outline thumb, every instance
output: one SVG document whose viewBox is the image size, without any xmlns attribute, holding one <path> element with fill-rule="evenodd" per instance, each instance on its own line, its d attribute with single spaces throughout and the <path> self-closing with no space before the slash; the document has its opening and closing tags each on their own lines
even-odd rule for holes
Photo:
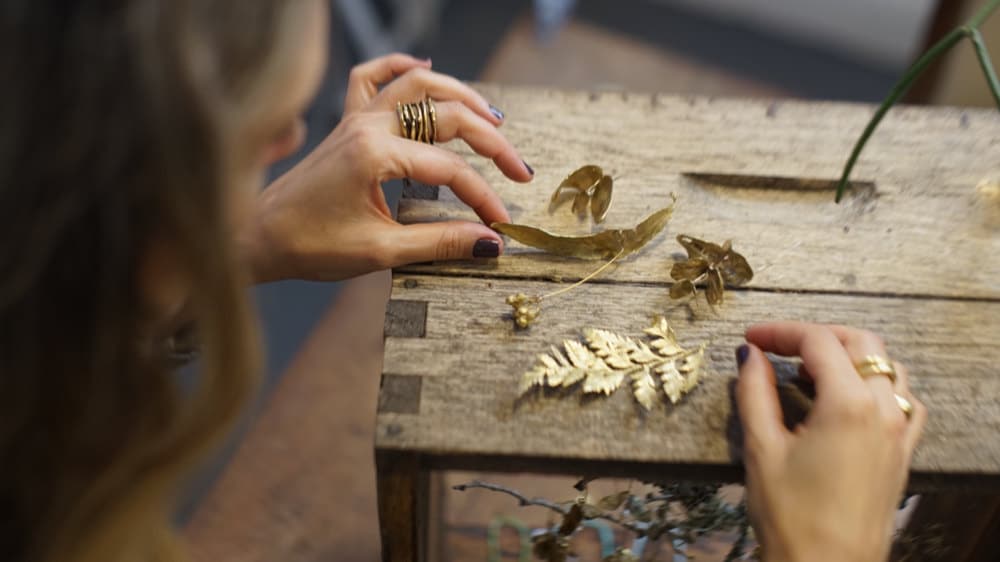
<svg viewBox="0 0 1000 562">
<path fill-rule="evenodd" d="M 745 460 L 768 457 L 770 452 L 783 445 L 788 433 L 784 425 L 773 366 L 761 350 L 752 344 L 745 344 L 737 348 L 736 354 L 739 371 L 739 376 L 736 387 L 737 403 L 744 434 L 744 452 Z"/>
<path fill-rule="evenodd" d="M 498 233 L 483 224 L 465 221 L 449 221 L 405 225 L 393 230 L 393 266 L 411 263 L 498 257 L 503 250 L 503 243 Z"/>
</svg>

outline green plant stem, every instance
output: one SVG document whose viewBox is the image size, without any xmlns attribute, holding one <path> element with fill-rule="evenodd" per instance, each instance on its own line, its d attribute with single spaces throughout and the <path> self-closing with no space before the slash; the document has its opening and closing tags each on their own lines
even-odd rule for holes
<svg viewBox="0 0 1000 562">
<path fill-rule="evenodd" d="M 855 145 L 845 166 L 836 192 L 835 201 L 839 203 L 846 190 L 851 172 L 866 143 L 892 105 L 908 91 L 918 76 L 932 63 L 949 50 L 963 38 L 969 35 L 975 45 L 974 35 L 978 34 L 977 28 L 1000 6 L 1000 0 L 991 0 L 984 5 L 966 24 L 953 30 L 935 44 L 914 63 L 907 70 L 880 105 Z M 980 54 L 980 62 L 984 60 Z M 982 51 L 985 55 L 985 45 Z M 994 89 L 994 95 L 999 89 Z"/>
<path fill-rule="evenodd" d="M 903 76 L 894 86 L 887 97 L 883 101 L 857 141 L 846 164 L 839 182 L 834 202 L 840 203 L 848 184 L 849 177 L 860 154 L 872 134 L 893 104 L 909 90 L 915 80 L 929 65 L 946 52 L 965 36 L 963 29 L 959 28 L 950 32 L 923 55 L 905 72 Z"/>
<path fill-rule="evenodd" d="M 978 29 L 972 28 L 969 34 L 970 39 L 972 42 L 978 59 L 995 101 L 1000 110 L 1000 82 L 990 59 L 989 53 L 981 33 Z"/>
</svg>

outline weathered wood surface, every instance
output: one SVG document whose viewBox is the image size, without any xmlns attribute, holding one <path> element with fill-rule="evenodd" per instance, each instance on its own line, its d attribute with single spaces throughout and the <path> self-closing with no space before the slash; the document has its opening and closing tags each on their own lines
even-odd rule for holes
<svg viewBox="0 0 1000 562">
<path fill-rule="evenodd" d="M 748 325 L 764 319 L 781 318 L 852 324 L 884 333 L 890 352 L 911 366 L 914 391 L 932 412 L 924 438 L 914 457 L 914 473 L 1000 482 L 1000 349 L 995 345 L 1000 329 L 1000 304 L 916 298 L 870 297 L 742 291 L 729 292 L 725 306 L 714 313 L 701 299 L 687 304 L 671 302 L 665 288 L 599 283 L 585 285 L 564 297 L 545 302 L 538 324 L 527 331 L 515 331 L 503 297 L 514 292 L 538 293 L 553 289 L 554 283 L 399 274 L 394 281 L 393 298 L 427 302 L 425 336 L 386 338 L 383 370 L 387 378 L 420 380 L 419 392 L 410 395 L 410 402 L 379 414 L 378 446 L 444 454 L 535 456 L 587 460 L 729 465 L 738 458 L 738 431 L 730 394 L 735 375 L 733 352 Z M 684 345 L 709 340 L 707 376 L 701 387 L 675 406 L 665 403 L 642 415 L 625 385 L 609 399 L 581 400 L 579 392 L 562 397 L 536 397 L 518 401 L 517 386 L 521 374 L 534 364 L 536 355 L 567 338 L 578 338 L 581 327 L 600 327 L 639 337 L 655 312 L 667 314 Z"/>
<path fill-rule="evenodd" d="M 833 204 L 834 185 L 848 152 L 874 108 L 865 105 L 560 92 L 483 86 L 481 91 L 509 114 L 503 130 L 537 171 L 533 185 L 517 185 L 503 178 L 492 164 L 455 145 L 501 194 L 516 221 L 567 234 L 587 233 L 593 226 L 574 217 L 566 206 L 550 214 L 549 197 L 564 176 L 582 164 L 597 163 L 616 178 L 615 198 L 605 227 L 630 227 L 677 195 L 676 214 L 661 238 L 581 289 L 543 304 L 542 318 L 527 332 L 514 332 L 504 297 L 512 293 L 544 294 L 595 269 L 595 262 L 556 258 L 511 242 L 500 260 L 415 265 L 395 271 L 384 368 L 388 386 L 378 420 L 377 447 L 423 452 L 426 465 L 498 470 L 601 471 L 633 476 L 645 466 L 696 476 L 738 478 L 739 430 L 730 396 L 735 370 L 732 353 L 750 323 L 779 318 L 842 323 L 871 329 L 885 336 L 891 353 L 911 367 L 914 390 L 932 412 L 925 436 L 912 464 L 914 488 L 983 487 L 1000 490 L 1000 257 L 1000 191 L 994 182 L 1000 178 L 1000 114 L 994 111 L 906 108 L 893 111 L 873 138 L 855 170 L 853 189 L 841 205 Z M 663 405 L 641 414 L 625 386 L 609 399 L 552 398 L 517 400 L 517 380 L 547 348 L 591 325 L 639 336 L 654 313 L 666 313 L 687 345 L 710 339 L 708 379 L 678 406 Z M 749 287 L 728 293 L 727 303 L 713 312 L 702 300 L 681 304 L 668 299 L 669 267 L 683 251 L 673 238 L 680 233 L 720 242 L 730 237 L 757 271 Z M 399 208 L 402 223 L 474 216 L 447 188 L 412 190 Z"/>
<path fill-rule="evenodd" d="M 679 232 L 718 242 L 730 238 L 756 269 L 754 288 L 854 293 L 895 294 L 1000 300 L 1000 239 L 1000 195 L 996 188 L 978 187 L 984 180 L 1000 180 L 1000 113 L 990 110 L 904 108 L 892 110 L 872 139 L 852 175 L 857 185 L 840 206 L 833 203 L 833 188 L 852 145 L 874 109 L 867 105 L 784 101 L 750 101 L 610 93 L 590 94 L 484 86 L 479 89 L 509 115 L 503 130 L 537 172 L 533 182 L 524 186 L 505 179 L 491 163 L 457 143 L 450 147 L 465 155 L 507 202 L 513 220 L 568 234 L 588 233 L 591 223 L 577 220 L 566 205 L 550 215 L 547 199 L 567 173 L 584 164 L 598 164 L 616 178 L 614 200 L 605 226 L 630 227 L 652 211 L 668 203 L 670 192 L 678 196 L 677 210 L 663 238 L 603 277 L 615 281 L 666 282 L 673 256 L 682 250 L 672 239 Z M 505 256 L 494 262 L 415 265 L 398 271 L 522 278 L 578 278 L 594 268 L 594 263 L 543 256 L 512 241 Z M 438 200 L 405 200 L 399 210 L 402 223 L 475 216 L 443 187 Z"/>
</svg>

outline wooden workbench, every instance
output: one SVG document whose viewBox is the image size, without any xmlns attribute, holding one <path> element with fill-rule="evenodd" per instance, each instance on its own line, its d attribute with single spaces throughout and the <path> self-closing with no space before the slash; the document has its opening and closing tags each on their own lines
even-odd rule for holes
<svg viewBox="0 0 1000 562">
<path fill-rule="evenodd" d="M 773 318 L 845 323 L 883 334 L 891 355 L 910 366 L 913 390 L 931 413 L 924 438 L 913 459 L 912 490 L 1000 492 L 1000 188 L 1000 113 L 988 110 L 902 108 L 891 111 L 857 165 L 851 190 L 840 205 L 833 204 L 834 187 L 848 152 L 874 109 L 868 105 L 718 99 L 480 87 L 484 95 L 508 114 L 503 130 L 537 172 L 533 183 L 521 186 L 504 178 L 491 163 L 455 145 L 505 199 L 513 220 L 569 235 L 590 232 L 591 222 L 579 220 L 565 207 L 550 215 L 547 200 L 564 176 L 582 164 L 598 164 L 615 177 L 615 197 L 605 227 L 629 227 L 678 196 L 674 217 L 659 239 L 585 286 L 543 305 L 542 316 L 530 330 L 515 331 L 504 298 L 513 293 L 542 294 L 594 270 L 595 262 L 556 258 L 510 241 L 500 260 L 426 264 L 396 269 L 386 318 L 385 351 L 376 440 L 384 560 L 421 560 L 428 470 L 459 469 L 740 481 L 739 434 L 731 393 L 735 370 L 733 351 L 749 324 Z M 581 401 L 576 396 L 518 401 L 517 382 L 541 352 L 591 326 L 639 336 L 654 314 L 666 314 L 685 344 L 709 340 L 707 378 L 701 386 L 675 407 L 666 402 L 641 415 L 626 387 L 607 399 Z M 713 310 L 702 300 L 670 301 L 670 265 L 684 253 L 674 239 L 679 232 L 719 243 L 729 238 L 756 270 L 750 286 L 727 292 L 726 304 Z M 403 223 L 474 217 L 447 188 L 413 186 L 401 203 L 399 217 Z"/>
</svg>

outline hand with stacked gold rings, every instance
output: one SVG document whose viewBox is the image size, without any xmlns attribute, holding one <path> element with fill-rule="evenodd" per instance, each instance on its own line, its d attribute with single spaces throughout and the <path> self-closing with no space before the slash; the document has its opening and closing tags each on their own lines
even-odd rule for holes
<svg viewBox="0 0 1000 562">
<path fill-rule="evenodd" d="M 298 165 L 263 191 L 252 232 L 244 236 L 254 244 L 248 251 L 255 277 L 259 281 L 293 278 L 317 280 L 336 280 L 414 262 L 497 257 L 503 250 L 502 238 L 486 225 L 511 219 L 501 200 L 481 175 L 456 153 L 432 143 L 462 139 L 477 153 L 492 160 L 507 177 L 519 182 L 530 182 L 534 173 L 500 131 L 505 115 L 469 86 L 456 79 L 431 71 L 431 62 L 396 53 L 367 62 L 351 70 L 343 119 L 322 143 Z M 381 183 L 398 177 L 433 185 L 445 185 L 478 214 L 482 222 L 456 221 L 402 225 L 392 218 L 381 188 Z"/>
<path fill-rule="evenodd" d="M 894 529 L 894 517 L 906 485 L 911 457 L 927 418 L 925 406 L 910 394 L 908 372 L 904 366 L 889 359 L 882 339 L 872 332 L 841 326 L 786 322 L 755 325 L 746 332 L 747 343 L 736 350 L 738 366 L 737 401 L 744 432 L 744 463 L 746 470 L 747 499 L 751 519 L 766 561 L 836 560 L 845 562 L 887 560 Z M 793 430 L 785 428 L 776 388 L 774 369 L 764 352 L 802 358 L 802 373 L 813 381 L 817 394 L 806 420 Z"/>
</svg>

